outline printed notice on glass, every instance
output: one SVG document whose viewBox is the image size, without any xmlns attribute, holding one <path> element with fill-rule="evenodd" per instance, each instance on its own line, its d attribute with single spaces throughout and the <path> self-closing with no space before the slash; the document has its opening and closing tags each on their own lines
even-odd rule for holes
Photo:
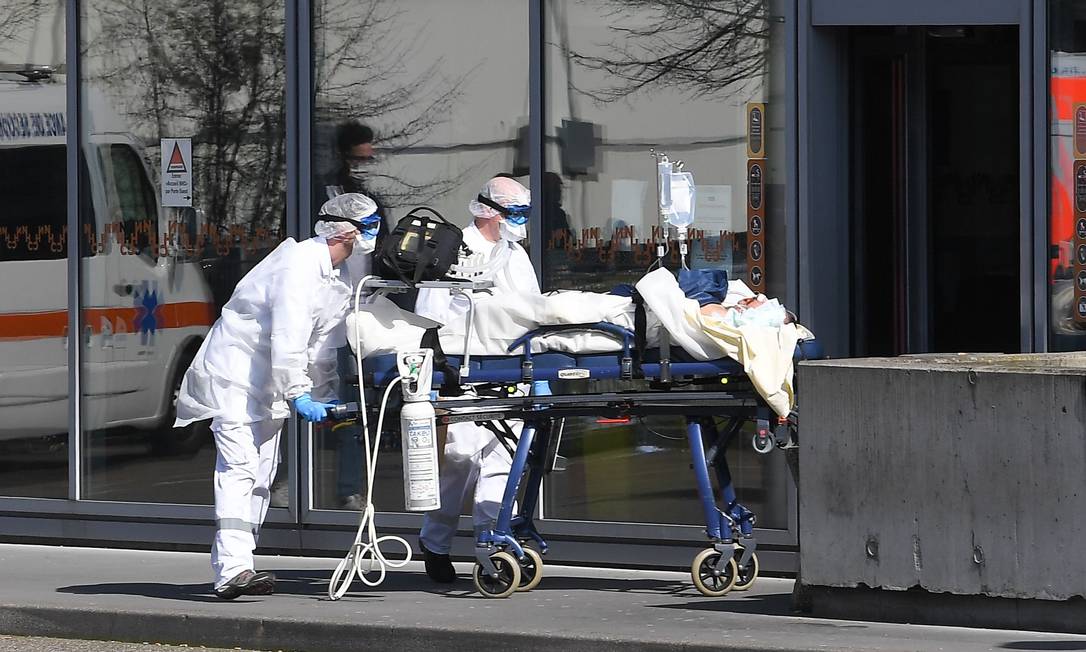
<svg viewBox="0 0 1086 652">
<path fill-rule="evenodd" d="M 161 143 L 161 205 L 168 207 L 192 207 L 192 154 L 190 138 L 162 138 Z"/>
</svg>

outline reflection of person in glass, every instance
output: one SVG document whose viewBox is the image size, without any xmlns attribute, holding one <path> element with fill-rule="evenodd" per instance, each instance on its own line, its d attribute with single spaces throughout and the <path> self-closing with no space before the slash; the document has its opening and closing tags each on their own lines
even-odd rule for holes
<svg viewBox="0 0 1086 652">
<path fill-rule="evenodd" d="M 473 522 L 477 533 L 492 526 L 497 517 L 511 464 L 510 453 L 489 430 L 472 422 L 449 425 L 440 477 L 441 509 L 426 514 L 420 536 L 420 544 L 428 576 L 437 582 L 448 583 L 456 579 L 449 555 L 464 500 L 469 494 L 473 499 Z M 481 264 L 489 263 L 500 255 L 506 261 L 492 273 L 493 294 L 499 301 L 502 294 L 540 293 L 535 271 L 525 250 L 517 242 L 525 238 L 527 217 L 530 210 L 530 194 L 527 188 L 511 178 L 494 177 L 468 206 L 475 220 L 463 232 L 464 243 Z M 415 313 L 445 324 L 467 313 L 469 300 L 464 295 L 452 296 L 448 290 L 424 289 L 419 292 Z"/>
<path fill-rule="evenodd" d="M 297 413 L 312 423 L 324 420 L 337 397 L 336 350 L 345 344 L 343 324 L 352 289 L 341 277 L 342 266 L 352 255 L 372 251 L 378 220 L 375 201 L 361 194 L 347 193 L 325 203 L 315 227 L 316 236 L 298 243 L 289 237 L 241 279 L 185 375 L 177 401 L 177 428 L 199 420 L 211 419 L 217 454 L 214 481 L 216 530 L 211 558 L 216 596 L 229 600 L 242 595 L 266 595 L 274 592 L 275 578 L 271 573 L 254 571 L 253 552 L 269 504 L 271 484 L 279 461 L 279 433 L 292 403 Z"/>
<path fill-rule="evenodd" d="M 347 193 L 360 193 L 374 199 L 382 216 L 387 216 L 387 212 L 381 199 L 373 193 L 370 187 L 369 175 L 375 160 L 375 153 L 373 144 L 374 134 L 372 128 L 352 120 L 341 123 L 336 130 L 336 141 L 337 167 L 327 178 L 321 192 L 314 192 L 314 201 L 319 204 L 340 194 Z"/>
<path fill-rule="evenodd" d="M 389 213 L 379 196 L 373 192 L 369 178 L 375 159 L 373 142 L 375 135 L 371 127 L 349 119 L 336 127 L 336 145 L 337 167 L 326 179 L 324 187 L 314 194 L 314 201 L 321 202 L 344 193 L 360 193 L 373 198 L 377 205 L 377 213 L 383 218 L 379 223 L 376 245 L 378 250 L 388 232 L 387 218 Z M 343 509 L 361 510 L 363 506 L 361 493 L 363 460 L 363 452 L 359 437 L 360 429 L 356 423 L 343 422 L 335 425 L 332 430 L 336 439 L 337 462 L 336 473 L 336 495 L 338 506 Z M 355 284 L 371 271 L 373 265 L 372 256 L 356 257 L 351 262 L 351 278 Z M 356 372 L 354 357 L 348 348 L 339 351 L 340 375 L 352 375 Z M 414 292 L 393 296 L 392 301 L 405 309 L 412 309 L 414 300 Z M 281 492 L 277 492 L 278 502 L 286 503 Z M 374 273 L 381 275 L 382 270 L 378 269 Z"/>
<path fill-rule="evenodd" d="M 548 242 L 552 239 L 558 241 L 563 235 L 572 242 L 573 232 L 570 226 L 568 214 L 562 207 L 562 201 L 563 183 L 560 175 L 554 172 L 549 171 L 544 173 L 543 182 L 544 197 L 543 198 L 544 242 Z"/>
</svg>

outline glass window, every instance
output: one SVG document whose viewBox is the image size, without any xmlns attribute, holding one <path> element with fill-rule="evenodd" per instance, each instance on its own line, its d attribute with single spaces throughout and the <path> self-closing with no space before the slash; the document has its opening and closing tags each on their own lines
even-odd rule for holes
<svg viewBox="0 0 1086 652">
<path fill-rule="evenodd" d="M 545 6 L 545 138 L 543 273 L 545 289 L 566 288 L 607 292 L 620 283 L 635 283 L 656 261 L 655 244 L 667 244 L 663 265 L 678 270 L 680 247 L 660 227 L 653 148 L 693 173 L 697 196 L 687 263 L 692 268 L 722 269 L 756 289 L 784 299 L 784 87 L 784 58 L 787 34 L 781 2 L 750 3 L 736 2 L 696 3 L 546 0 Z M 569 471 L 548 477 L 544 515 L 557 518 L 675 523 L 701 523 L 682 420 L 661 420 L 604 428 L 590 420 L 568 420 L 561 454 L 569 458 Z M 781 456 L 751 456 L 748 435 L 741 436 L 730 458 L 740 499 L 758 514 L 761 526 L 787 528 L 785 473 Z"/>
<path fill-rule="evenodd" d="M 313 9 L 314 97 L 312 206 L 314 215 L 324 201 L 338 192 L 362 192 L 374 196 L 389 227 L 415 206 L 428 205 L 459 226 L 466 226 L 471 218 L 466 207 L 488 180 L 500 173 L 527 175 L 521 157 L 528 120 L 529 90 L 528 1 L 371 0 L 361 3 L 344 0 L 315 0 Z M 330 509 L 355 505 L 362 486 L 362 451 L 352 426 L 315 431 L 314 507 Z M 382 512 L 402 509 L 398 422 L 388 428 L 376 481 Z M 411 308 L 412 297 L 396 297 L 401 304 Z M 528 186 L 526 175 L 518 179 Z"/>
<path fill-rule="evenodd" d="M 83 259 L 82 316 L 85 336 L 82 375 L 84 466 L 82 495 L 89 499 L 200 504 L 211 503 L 215 449 L 207 421 L 175 430 L 173 404 L 183 373 L 240 278 L 280 241 L 285 231 L 285 0 L 267 2 L 199 0 L 185 4 L 92 2 L 82 3 L 82 141 L 89 177 L 82 189 L 83 250 L 91 254 Z M 271 503 L 284 507 L 285 484 Z"/>
<path fill-rule="evenodd" d="M 1086 347 L 1086 5 L 1072 0 L 1051 0 L 1049 12 L 1050 76 L 1050 180 L 1051 190 L 1049 232 L 1049 257 L 1050 351 L 1082 350 Z"/>
<path fill-rule="evenodd" d="M 129 145 L 109 145 L 109 156 L 112 167 L 113 184 L 126 240 L 134 250 L 153 259 L 157 257 L 158 232 L 156 199 L 151 187 L 148 174 L 143 163 L 134 149 Z"/>
<path fill-rule="evenodd" d="M 0 298 L 0 459 L 0 495 L 63 498 L 68 495 L 68 364 L 66 157 L 65 75 L 59 73 L 64 63 L 64 2 L 58 3 L 5 3 L 0 6 Z"/>
</svg>

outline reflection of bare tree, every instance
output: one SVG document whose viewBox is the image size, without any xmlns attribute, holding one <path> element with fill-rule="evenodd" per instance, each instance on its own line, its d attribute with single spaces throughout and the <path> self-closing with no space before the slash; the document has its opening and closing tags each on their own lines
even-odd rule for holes
<svg viewBox="0 0 1086 652">
<path fill-rule="evenodd" d="M 100 5 L 101 27 L 96 39 L 87 45 L 88 54 L 102 56 L 101 72 L 92 77 L 101 87 L 122 99 L 138 132 L 152 137 L 191 136 L 194 140 L 194 170 L 198 201 L 214 226 L 241 224 L 272 229 L 279 224 L 285 199 L 285 112 L 284 108 L 285 70 L 284 10 L 282 0 L 231 2 L 227 0 L 196 0 L 185 3 L 165 3 L 152 0 L 118 0 Z"/>
<path fill-rule="evenodd" d="M 94 5 L 100 27 L 85 49 L 96 65 L 90 66 L 92 83 L 119 100 L 137 132 L 154 143 L 160 137 L 193 137 L 197 201 L 205 211 L 208 222 L 216 226 L 247 225 L 253 228 L 277 228 L 285 201 L 285 123 L 286 45 L 284 0 L 191 0 L 182 4 L 152 0 L 113 0 Z M 314 8 L 315 59 L 315 84 L 318 121 L 346 118 L 400 120 L 382 133 L 383 145 L 393 153 L 416 144 L 447 115 L 457 96 L 460 79 L 443 80 L 435 64 L 415 75 L 405 75 L 402 63 L 410 57 L 413 42 L 396 32 L 396 20 L 401 12 L 392 10 L 390 0 L 326 0 Z M 390 196 L 444 193 L 453 182 L 440 179 L 413 185 L 392 178 Z"/>
<path fill-rule="evenodd" d="M 43 2 L 39 0 L 0 0 L 0 42 L 21 42 L 27 39 L 26 27 L 34 22 L 43 13 Z M 7 63 L 17 63 L 15 62 L 3 62 Z M 29 63 L 20 61 L 19 63 Z"/>
<path fill-rule="evenodd" d="M 732 92 L 746 84 L 759 79 L 766 71 L 769 34 L 768 0 L 605 0 L 611 8 L 606 16 L 615 37 L 602 55 L 567 52 L 571 59 L 585 68 L 605 73 L 611 85 L 595 90 L 578 89 L 595 100 L 607 102 L 621 99 L 643 90 L 668 88 L 678 90 L 693 98 L 713 96 Z"/>
<path fill-rule="evenodd" d="M 404 28 L 400 20 L 408 11 L 387 0 L 317 0 L 314 7 L 314 82 L 317 120 L 327 125 L 351 118 L 378 125 L 377 143 L 387 155 L 397 155 L 421 143 L 435 126 L 444 122 L 459 96 L 462 83 L 472 70 L 448 79 L 441 73 L 440 61 L 436 61 L 418 71 L 408 72 L 406 65 L 417 60 L 416 48 L 425 31 L 418 24 Z M 387 170 L 372 174 L 382 199 L 391 206 L 427 202 L 448 192 L 459 185 L 463 173 L 452 178 L 441 177 L 415 182 Z"/>
</svg>

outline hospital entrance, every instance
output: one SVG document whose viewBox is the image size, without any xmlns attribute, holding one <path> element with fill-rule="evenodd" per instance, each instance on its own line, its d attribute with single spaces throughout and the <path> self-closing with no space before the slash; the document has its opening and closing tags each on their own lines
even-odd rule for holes
<svg viewBox="0 0 1086 652">
<path fill-rule="evenodd" d="M 849 174 L 843 176 L 842 204 L 847 205 L 850 355 L 877 356 L 932 352 L 1016 352 L 1021 351 L 1019 307 L 1020 193 L 1018 38 L 1017 27 L 984 26 L 980 27 L 859 27 L 839 30 L 840 43 L 848 51 L 847 89 L 847 153 Z"/>
</svg>

